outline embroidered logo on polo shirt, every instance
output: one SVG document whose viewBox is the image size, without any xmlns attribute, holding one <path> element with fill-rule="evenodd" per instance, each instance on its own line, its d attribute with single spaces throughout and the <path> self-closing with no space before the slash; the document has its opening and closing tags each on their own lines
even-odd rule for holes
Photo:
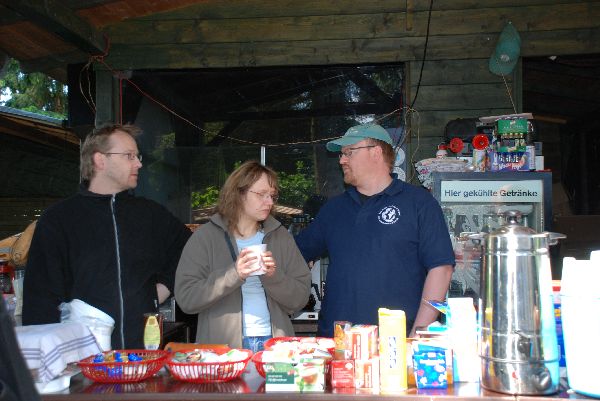
<svg viewBox="0 0 600 401">
<path fill-rule="evenodd" d="M 401 213 L 399 207 L 393 206 L 387 206 L 382 209 L 378 214 L 378 219 L 381 224 L 389 225 L 395 223 L 399 220 Z"/>
</svg>

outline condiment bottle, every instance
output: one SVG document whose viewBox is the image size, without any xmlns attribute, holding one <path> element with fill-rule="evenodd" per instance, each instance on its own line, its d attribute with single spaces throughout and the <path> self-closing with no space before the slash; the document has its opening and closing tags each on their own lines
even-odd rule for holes
<svg viewBox="0 0 600 401">
<path fill-rule="evenodd" d="M 144 348 L 148 350 L 156 350 L 160 349 L 162 343 L 163 329 L 163 318 L 162 314 L 158 313 L 147 313 L 143 315 L 145 319 L 144 328 L 144 334 L 143 338 L 144 342 Z"/>
</svg>

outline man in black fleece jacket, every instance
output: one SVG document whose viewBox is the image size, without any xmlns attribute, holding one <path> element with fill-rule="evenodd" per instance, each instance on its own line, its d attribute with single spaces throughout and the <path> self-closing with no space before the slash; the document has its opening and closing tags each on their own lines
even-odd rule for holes
<svg viewBox="0 0 600 401">
<path fill-rule="evenodd" d="M 39 219 L 31 244 L 25 277 L 22 321 L 24 325 L 54 323 L 60 321 L 59 304 L 79 299 L 105 312 L 116 321 L 111 341 L 112 349 L 143 348 L 144 313 L 158 312 L 158 305 L 168 298 L 173 291 L 175 272 L 181 252 L 191 232 L 164 207 L 153 201 L 133 195 L 132 190 L 137 186 L 138 172 L 142 165 L 135 138 L 141 132 L 136 126 L 107 125 L 89 134 L 81 148 L 81 170 L 82 184 L 77 194 L 48 208 Z"/>
</svg>

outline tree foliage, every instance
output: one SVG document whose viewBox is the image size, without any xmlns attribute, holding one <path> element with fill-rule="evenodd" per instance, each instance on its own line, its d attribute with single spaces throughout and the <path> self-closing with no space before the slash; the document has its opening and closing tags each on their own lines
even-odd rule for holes
<svg viewBox="0 0 600 401">
<path fill-rule="evenodd" d="M 191 205 L 192 209 L 202 208 L 212 206 L 216 204 L 218 199 L 220 190 L 215 186 L 210 185 L 203 192 L 195 191 L 191 192 Z"/>
<path fill-rule="evenodd" d="M 298 207 L 302 207 L 308 196 L 314 192 L 315 182 L 314 178 L 309 169 L 305 166 L 303 161 L 296 161 L 296 171 L 293 173 L 279 172 L 280 202 L 282 204 Z"/>
<path fill-rule="evenodd" d="M 296 161 L 295 165 L 296 169 L 295 173 L 278 172 L 279 184 L 279 204 L 297 207 L 302 207 L 308 196 L 314 192 L 315 180 L 308 167 L 305 166 L 303 161 Z M 193 191 L 191 194 L 191 203 L 192 209 L 207 207 L 215 205 L 218 200 L 220 190 L 216 186 L 210 185 L 202 191 Z M 235 170 L 242 162 L 236 162 L 233 168 Z"/>
<path fill-rule="evenodd" d="M 0 101 L 0 105 L 37 113 L 47 115 L 56 118 L 62 119 L 66 118 L 67 112 L 67 87 L 63 84 L 42 73 L 23 73 L 20 69 L 18 61 L 11 59 L 8 66 L 6 73 L 0 80 L 0 95 L 8 100 Z"/>
</svg>

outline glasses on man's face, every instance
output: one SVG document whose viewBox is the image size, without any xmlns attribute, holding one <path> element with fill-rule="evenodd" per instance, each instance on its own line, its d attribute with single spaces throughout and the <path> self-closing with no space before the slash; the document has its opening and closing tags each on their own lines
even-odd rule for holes
<svg viewBox="0 0 600 401">
<path fill-rule="evenodd" d="M 141 163 L 143 155 L 139 153 L 127 152 L 99 152 L 101 153 L 108 156 L 113 155 L 126 155 L 128 160 L 132 161 L 137 158 Z"/>
<path fill-rule="evenodd" d="M 340 159 L 345 156 L 345 157 L 350 158 L 355 151 L 366 148 L 372 148 L 378 146 L 376 145 L 368 145 L 364 146 L 349 148 L 345 150 L 340 152 L 338 156 L 339 156 Z"/>
<path fill-rule="evenodd" d="M 278 201 L 279 195 L 277 194 L 272 194 L 265 192 L 258 192 L 250 190 L 247 191 L 253 193 L 260 197 L 262 201 L 266 201 L 270 198 L 271 199 L 273 203 L 276 203 Z"/>
</svg>

